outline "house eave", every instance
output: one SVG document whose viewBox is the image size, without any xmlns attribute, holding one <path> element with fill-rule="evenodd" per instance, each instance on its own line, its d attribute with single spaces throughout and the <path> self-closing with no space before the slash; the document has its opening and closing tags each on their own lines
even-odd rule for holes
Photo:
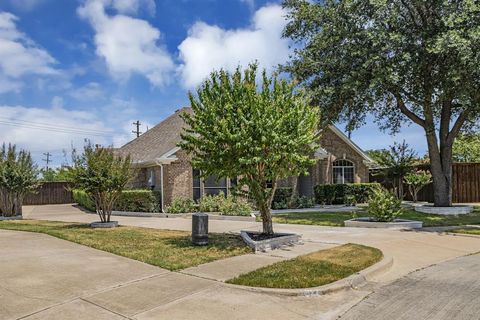
<svg viewBox="0 0 480 320">
<path fill-rule="evenodd" d="M 132 163 L 132 166 L 136 168 L 146 168 L 170 164 L 175 161 L 179 159 L 175 157 L 170 157 L 172 158 L 158 158 L 150 160 L 142 161 L 137 161 Z"/>
</svg>

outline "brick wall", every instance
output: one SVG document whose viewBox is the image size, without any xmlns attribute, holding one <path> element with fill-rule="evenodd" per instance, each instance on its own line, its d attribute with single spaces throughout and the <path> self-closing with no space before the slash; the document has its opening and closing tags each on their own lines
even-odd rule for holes
<svg viewBox="0 0 480 320">
<path fill-rule="evenodd" d="M 192 169 L 190 162 L 190 158 L 185 151 L 181 150 L 176 153 L 178 160 L 168 165 L 164 165 L 164 204 L 169 205 L 174 198 L 182 197 L 193 198 L 193 192 L 192 188 L 193 184 Z M 160 174 L 157 175 L 159 178 Z"/>
<path fill-rule="evenodd" d="M 322 183 L 332 183 L 332 165 L 335 160 L 340 159 L 345 159 L 350 161 L 354 164 L 355 170 L 355 176 L 354 178 L 356 183 L 367 182 L 369 181 L 369 168 L 363 163 L 364 158 L 359 154 L 355 150 L 330 129 L 326 129 L 322 134 L 320 140 L 320 144 L 329 154 L 328 159 L 320 160 L 317 165 L 318 166 L 317 175 L 318 173 L 317 180 Z"/>
</svg>

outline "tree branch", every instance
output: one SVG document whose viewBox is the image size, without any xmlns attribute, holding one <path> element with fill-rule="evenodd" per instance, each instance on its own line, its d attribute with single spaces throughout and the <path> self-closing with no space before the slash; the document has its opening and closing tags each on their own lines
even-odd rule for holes
<svg viewBox="0 0 480 320">
<path fill-rule="evenodd" d="M 404 104 L 403 100 L 399 94 L 395 94 L 395 97 L 397 102 L 397 106 L 403 114 L 409 118 L 411 120 L 421 126 L 425 128 L 425 120 L 416 115 L 416 114 L 406 107 L 405 102 Z"/>
<path fill-rule="evenodd" d="M 447 142 L 450 144 L 453 144 L 454 139 L 456 138 L 466 120 L 468 116 L 468 112 L 466 111 L 462 111 L 456 120 L 451 130 L 448 134 L 447 138 Z"/>
</svg>

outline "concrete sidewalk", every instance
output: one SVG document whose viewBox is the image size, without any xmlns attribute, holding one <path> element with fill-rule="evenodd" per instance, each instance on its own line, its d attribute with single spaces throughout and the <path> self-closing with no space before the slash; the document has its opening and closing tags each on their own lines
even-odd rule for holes
<svg viewBox="0 0 480 320">
<path fill-rule="evenodd" d="M 326 296 L 308 298 L 302 297 L 284 297 L 248 292 L 229 287 L 219 282 L 162 269 L 139 262 L 41 234 L 24 232 L 0 230 L 0 315 L 0 319 L 47 319 L 51 320 L 112 319 L 252 319 L 319 319 L 345 311 L 347 306 L 359 301 L 370 292 L 352 290 Z"/>
</svg>

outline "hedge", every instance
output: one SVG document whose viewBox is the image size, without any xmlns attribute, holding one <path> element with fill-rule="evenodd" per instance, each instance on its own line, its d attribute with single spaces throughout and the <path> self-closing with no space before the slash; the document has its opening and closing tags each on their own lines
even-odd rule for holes
<svg viewBox="0 0 480 320">
<path fill-rule="evenodd" d="M 148 190 L 124 190 L 112 209 L 116 211 L 139 212 L 160 212 L 161 197 L 159 192 Z M 78 190 L 73 190 L 73 197 L 75 202 L 86 209 L 94 212 L 96 211 L 94 202 L 88 197 L 85 191 L 76 189 Z"/>
<path fill-rule="evenodd" d="M 356 183 L 354 184 L 334 184 L 318 185 L 314 187 L 315 198 L 315 202 L 321 204 L 346 204 L 347 202 L 352 203 L 366 203 L 369 197 L 373 194 L 374 190 L 380 189 L 381 187 L 379 183 Z"/>
</svg>

